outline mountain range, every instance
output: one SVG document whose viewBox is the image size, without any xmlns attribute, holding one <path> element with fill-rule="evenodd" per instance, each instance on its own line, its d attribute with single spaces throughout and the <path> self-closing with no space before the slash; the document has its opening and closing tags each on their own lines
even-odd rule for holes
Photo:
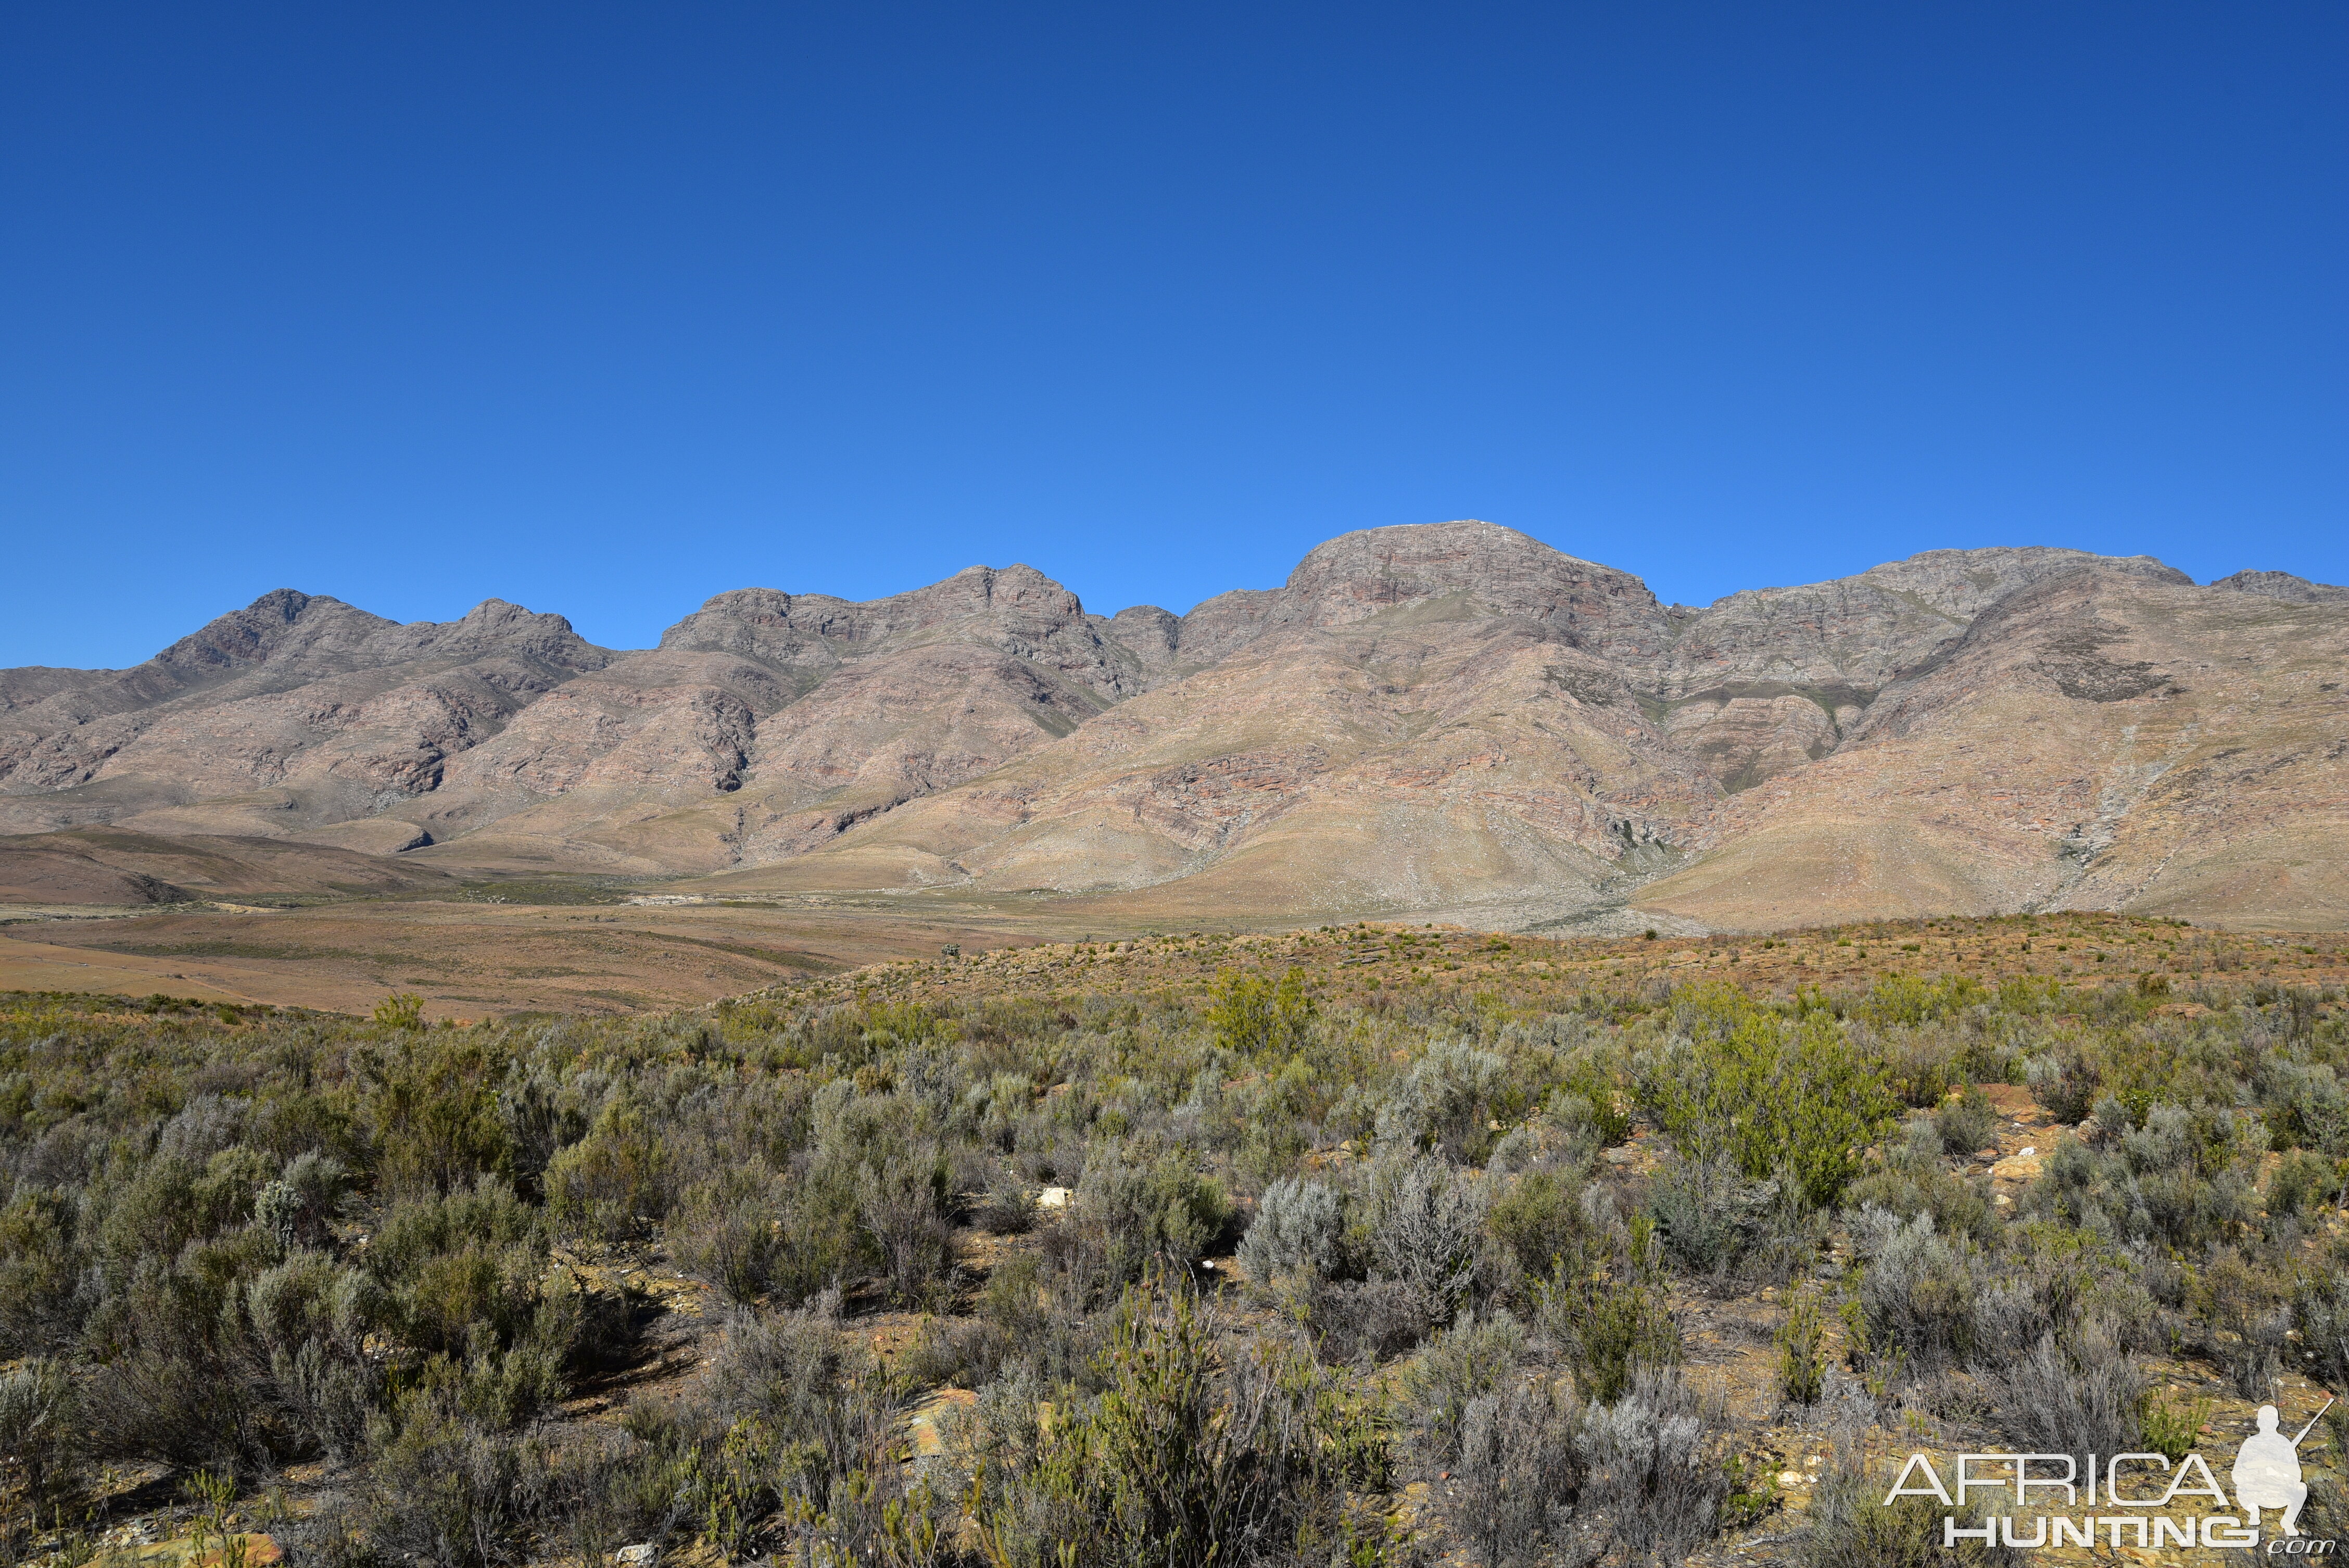
<svg viewBox="0 0 2349 1568">
<path fill-rule="evenodd" d="M 2105 907 L 2277 929 L 2342 925 L 2349 910 L 2349 590 L 2251 571 L 2204 586 L 2155 560 L 2040 547 L 1933 551 L 1826 583 L 1739 592 L 1702 609 L 1661 603 L 1640 579 L 1482 521 L 1349 532 L 1311 551 L 1278 589 L 1226 592 L 1180 615 L 1145 605 L 1102 617 L 1035 569 L 974 567 L 931 586 L 869 603 L 754 588 L 718 594 L 643 651 L 595 647 L 562 618 L 492 599 L 454 623 L 398 624 L 333 598 L 277 590 L 122 671 L 0 670 L 0 900 L 131 903 L 252 891 L 424 892 L 484 878 L 593 872 L 723 894 L 1040 895 L 1158 917 L 1278 922 L 1405 915 L 1516 928 L 1756 930 L 1880 916 Z"/>
</svg>

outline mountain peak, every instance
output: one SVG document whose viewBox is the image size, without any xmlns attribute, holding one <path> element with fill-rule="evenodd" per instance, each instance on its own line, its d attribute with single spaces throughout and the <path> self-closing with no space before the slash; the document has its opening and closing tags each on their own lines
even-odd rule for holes
<svg viewBox="0 0 2349 1568">
<path fill-rule="evenodd" d="M 260 595 L 246 607 L 223 614 L 160 652 L 152 662 L 181 678 L 202 680 L 240 668 L 326 649 L 340 652 L 356 647 L 368 636 L 394 624 L 332 598 L 283 587 Z"/>
<path fill-rule="evenodd" d="M 1456 593 L 1491 614 L 1530 619 L 1547 625 L 1573 645 L 1631 660 L 1653 656 L 1667 640 L 1666 616 L 1640 578 L 1568 554 L 1520 531 L 1482 521 L 1464 521 L 1381 528 L 1340 535 L 1309 552 L 1280 591 L 1299 617 L 1316 624 L 1342 625 L 1414 602 Z"/>
<path fill-rule="evenodd" d="M 1487 521 L 1356 530 L 1309 550 L 1278 587 L 1227 592 L 1178 617 L 1143 604 L 1103 617 L 1033 566 L 971 564 L 928 584 L 864 602 L 750 587 L 711 596 L 645 652 L 595 648 L 562 616 L 491 597 L 452 621 L 398 626 L 334 599 L 279 588 L 218 619 L 131 672 L 0 671 L 0 827 L 25 833 L 78 822 L 321 840 L 480 867 L 595 867 L 645 874 L 767 866 L 777 885 L 1152 888 L 1181 882 L 1190 900 L 1283 912 L 1436 908 L 1447 900 L 1574 919 L 1679 866 L 1655 906 L 1727 924 L 1960 900 L 1968 907 L 2053 906 L 2051 899 L 2259 899 L 2261 909 L 2336 910 L 2335 757 L 2302 740 L 2333 708 L 2349 593 L 2282 573 L 2243 572 L 2204 590 L 2156 559 L 2035 547 L 1928 551 L 1835 581 L 1734 593 L 1701 611 L 1664 608 L 1639 578 Z M 2170 762 L 2155 794 L 2116 793 L 2156 754 Z M 2220 742 L 2266 757 L 2249 807 L 2236 751 L 2198 752 Z"/>
<path fill-rule="evenodd" d="M 2320 583 L 2287 572 L 2262 570 L 2242 570 L 2209 584 L 2213 589 L 2251 594 L 2292 603 L 2333 603 L 2349 602 L 2349 587 Z"/>
</svg>

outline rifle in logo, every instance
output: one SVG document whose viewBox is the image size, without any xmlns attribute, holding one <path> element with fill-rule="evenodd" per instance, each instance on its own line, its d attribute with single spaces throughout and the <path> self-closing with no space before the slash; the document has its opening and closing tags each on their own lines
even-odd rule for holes
<svg viewBox="0 0 2349 1568">
<path fill-rule="evenodd" d="M 2278 1430 L 2280 1414 L 2275 1405 L 2262 1405 L 2257 1412 L 2258 1431 L 2240 1445 L 2231 1473 L 2237 1501 L 2248 1516 L 2248 1527 L 2256 1530 L 2261 1509 L 2282 1509 L 2281 1529 L 2287 1537 L 2300 1534 L 2295 1523 L 2310 1490 L 2302 1478 L 2296 1449 L 2334 1401 L 2331 1397 L 2296 1437 L 2287 1439 Z"/>
<path fill-rule="evenodd" d="M 2329 1398 L 2296 1436 L 2287 1438 L 2278 1430 L 2280 1413 L 2273 1404 L 2259 1408 L 2256 1432 L 2240 1444 L 2231 1474 L 2235 1512 L 2171 1514 L 2168 1511 L 2181 1500 L 2206 1496 L 2222 1511 L 2230 1507 L 2228 1494 L 2200 1454 L 2189 1452 L 2177 1464 L 2165 1491 L 2145 1470 L 2172 1470 L 2172 1461 L 2164 1454 L 2145 1451 L 2087 1459 L 2085 1473 L 2077 1457 L 2061 1453 L 1965 1453 L 1955 1456 L 1954 1485 L 1945 1485 L 1930 1455 L 1913 1452 L 1882 1501 L 1889 1508 L 1904 1497 L 1931 1497 L 1951 1511 L 1941 1518 L 1944 1548 L 1970 1540 L 2017 1549 L 2073 1546 L 2095 1549 L 2103 1536 L 2117 1553 L 2127 1535 L 2136 1550 L 2257 1547 L 2261 1511 L 2277 1510 L 2282 1536 L 2300 1537 L 2297 1522 L 2311 1490 L 2302 1478 L 2297 1449 L 2336 1400 Z M 1961 1524 L 1955 1511 L 1968 1507 L 1970 1490 L 2012 1489 L 2013 1512 L 1993 1514 L 1971 1526 Z M 2028 1512 L 2033 1491 L 2061 1493 L 2060 1511 L 2035 1514 Z M 2319 1542 L 2313 1546 L 2328 1554 L 2338 1543 Z M 2017 1533 L 2018 1514 L 2031 1533 Z M 2085 1516 L 2071 1511 L 2084 1503 Z"/>
</svg>

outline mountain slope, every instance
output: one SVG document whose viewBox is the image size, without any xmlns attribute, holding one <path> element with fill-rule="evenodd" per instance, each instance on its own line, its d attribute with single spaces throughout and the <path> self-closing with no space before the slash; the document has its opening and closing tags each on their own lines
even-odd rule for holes
<svg viewBox="0 0 2349 1568">
<path fill-rule="evenodd" d="M 100 821 L 166 831 L 236 832 L 279 836 L 378 812 L 393 802 L 438 789 L 450 759 L 501 729 L 514 714 L 582 673 L 605 667 L 615 655 L 581 640 L 564 619 L 490 600 L 456 623 L 398 625 L 334 600 L 280 590 L 214 622 L 133 670 L 93 673 L 71 682 L 35 682 L 16 670 L 0 677 L 0 827 L 23 833 Z"/>
<path fill-rule="evenodd" d="M 1722 926 L 1754 928 L 1890 914 L 2109 907 L 2253 923 L 2339 925 L 2349 900 L 2349 704 L 2340 689 L 2349 660 L 2349 616 L 2339 608 L 2178 585 L 2102 566 L 2054 578 L 1993 603 L 1943 655 L 1888 687 L 1833 754 L 1797 773 L 1723 802 L 1713 835 L 1717 852 L 1640 892 L 1638 907 Z"/>
<path fill-rule="evenodd" d="M 1526 622 L 1505 617 L 1419 618 L 1403 607 L 1339 626 L 1286 625 L 1216 665 L 1133 700 L 1003 770 L 872 821 L 820 853 L 721 880 L 730 889 L 968 885 L 988 890 L 1158 893 L 1258 915 L 1428 906 L 1586 907 L 1631 851 L 1653 859 L 1711 808 L 1714 786 L 1667 744 L 1615 671 Z"/>
<path fill-rule="evenodd" d="M 0 670 L 0 834 L 147 833 L 173 854 L 206 834 L 393 856 L 422 876 L 554 872 L 707 877 L 711 891 L 1043 893 L 1113 907 L 1276 920 L 1445 912 L 1493 924 L 1671 923 L 1732 928 L 1942 910 L 2124 906 L 2254 923 L 2340 923 L 2344 907 L 2342 665 L 2349 660 L 2349 592 L 2266 571 L 2201 587 L 2158 562 L 2039 547 L 1931 552 L 1830 583 L 1737 593 L 1700 610 L 1661 605 L 1639 579 L 1488 523 L 1465 521 L 1347 533 L 1311 551 L 1280 587 L 1223 593 L 1178 616 L 1145 604 L 1104 618 L 1034 569 L 975 567 L 923 589 L 864 603 L 756 588 L 717 594 L 645 651 L 597 649 L 556 617 L 491 600 L 458 622 L 399 626 L 332 599 L 273 593 L 127 671 Z M 50 839 L 40 863 L 120 892 L 122 876 Z"/>
</svg>

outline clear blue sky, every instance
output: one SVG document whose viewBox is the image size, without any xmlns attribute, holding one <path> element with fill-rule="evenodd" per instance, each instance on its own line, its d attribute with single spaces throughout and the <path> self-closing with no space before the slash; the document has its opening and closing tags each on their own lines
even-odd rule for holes
<svg viewBox="0 0 2349 1568">
<path fill-rule="evenodd" d="M 871 597 L 983 562 L 1029 562 L 1105 611 L 1277 583 L 1314 542 L 1358 527 L 1482 516 L 1645 576 L 1668 599 L 1837 575 L 1929 547 L 2033 542 L 2158 555 L 2204 579 L 2251 565 L 2349 582 L 2349 5 L 2322 3 L 1421 5 L 36 5 L 0 9 L 0 664 L 123 665 L 273 586 L 331 593 L 398 619 L 449 618 L 489 594 L 564 613 L 600 643 L 642 646 L 711 592 L 750 584 Z"/>
</svg>

